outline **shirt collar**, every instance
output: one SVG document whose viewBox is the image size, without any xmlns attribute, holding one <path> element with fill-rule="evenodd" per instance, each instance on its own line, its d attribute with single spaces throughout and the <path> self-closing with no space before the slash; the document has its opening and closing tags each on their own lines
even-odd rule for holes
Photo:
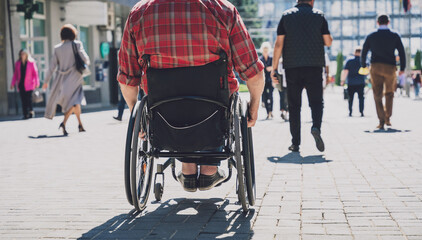
<svg viewBox="0 0 422 240">
<path fill-rule="evenodd" d="M 388 25 L 380 25 L 378 29 L 381 30 L 388 30 L 389 29 Z"/>
<path fill-rule="evenodd" d="M 306 3 L 300 3 L 295 6 L 296 7 L 312 7 L 310 4 Z"/>
</svg>

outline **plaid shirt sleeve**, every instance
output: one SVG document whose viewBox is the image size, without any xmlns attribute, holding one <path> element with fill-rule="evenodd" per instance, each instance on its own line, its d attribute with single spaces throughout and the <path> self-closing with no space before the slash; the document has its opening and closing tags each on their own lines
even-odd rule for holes
<svg viewBox="0 0 422 240">
<path fill-rule="evenodd" d="M 142 72 L 142 68 L 138 61 L 139 59 L 139 55 L 137 50 L 136 43 L 131 31 L 131 17 L 130 14 L 127 20 L 123 34 L 121 45 L 118 56 L 119 58 L 119 72 L 117 78 L 118 82 L 126 85 L 133 86 L 138 86 L 141 84 Z"/>
<path fill-rule="evenodd" d="M 235 69 L 243 80 L 246 81 L 256 75 L 264 69 L 264 64 L 260 61 L 256 52 L 254 44 L 248 32 L 246 27 L 237 10 L 235 8 L 234 17 L 234 23 L 229 36 L 232 54 L 232 61 Z"/>
</svg>

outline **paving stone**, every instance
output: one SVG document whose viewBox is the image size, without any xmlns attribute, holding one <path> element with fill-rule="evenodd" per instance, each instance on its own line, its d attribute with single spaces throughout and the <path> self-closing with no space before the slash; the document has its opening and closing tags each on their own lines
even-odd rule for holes
<svg viewBox="0 0 422 240">
<path fill-rule="evenodd" d="M 116 122 L 112 118 L 116 111 L 102 111 L 82 114 L 87 133 L 77 133 L 77 121 L 72 116 L 68 123 L 69 137 L 60 137 L 56 128 L 62 120 L 60 116 L 51 121 L 37 118 L 26 121 L 0 121 L 0 187 L 2 194 L 0 201 L 0 239 L 222 239 L 263 239 L 316 240 L 320 239 L 391 240 L 399 239 L 422 240 L 422 149 L 420 145 L 422 110 L 422 101 L 412 101 L 406 98 L 396 98 L 392 129 L 384 131 L 374 131 L 377 120 L 371 91 L 366 95 L 366 117 L 348 117 L 347 102 L 342 101 L 342 88 L 326 89 L 324 94 L 325 102 L 322 135 L 326 144 L 326 152 L 320 153 L 316 150 L 314 141 L 309 131 L 311 127 L 311 115 L 308 107 L 302 108 L 302 144 L 300 153 L 289 153 L 286 148 L 290 145 L 289 124 L 277 117 L 273 120 L 263 121 L 265 110 L 260 108 L 260 118 L 253 130 L 254 134 L 257 198 L 256 204 L 248 214 L 243 214 L 236 192 L 236 170 L 230 181 L 210 191 L 187 193 L 182 190 L 180 184 L 172 179 L 170 169 L 166 170 L 164 194 L 160 202 L 154 201 L 152 193 L 143 214 L 136 214 L 126 200 L 123 177 L 124 157 L 124 145 L 127 127 L 127 112 L 122 122 Z M 221 166 L 227 173 L 227 166 L 224 162 Z M 177 173 L 182 166 L 177 162 Z M 276 93 L 274 102 L 278 104 L 278 97 Z"/>
</svg>

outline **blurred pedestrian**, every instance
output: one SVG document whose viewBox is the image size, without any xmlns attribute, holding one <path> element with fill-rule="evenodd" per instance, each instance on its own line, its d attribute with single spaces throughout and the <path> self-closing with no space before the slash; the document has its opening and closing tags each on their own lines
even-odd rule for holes
<svg viewBox="0 0 422 240">
<path fill-rule="evenodd" d="M 306 87 L 310 107 L 312 111 L 313 124 L 311 130 L 313 136 L 319 151 L 325 151 L 325 146 L 321 136 L 321 127 L 323 111 L 323 69 L 326 65 L 325 58 L 324 45 L 331 46 L 332 41 L 327 22 L 322 11 L 313 8 L 314 0 L 298 0 L 295 7 L 287 10 L 283 13 L 277 31 L 277 38 L 274 49 L 273 70 L 272 77 L 276 84 L 278 80 L 274 74 L 277 70 L 279 62 L 280 56 L 283 55 L 283 64 L 285 71 L 287 83 L 287 92 L 289 111 L 290 130 L 292 137 L 292 144 L 288 149 L 292 151 L 299 151 L 299 146 L 301 142 L 301 118 L 302 92 Z"/>
<path fill-rule="evenodd" d="M 40 83 L 38 74 L 38 70 L 36 64 L 34 60 L 26 49 L 21 49 L 19 52 L 19 60 L 15 64 L 15 70 L 13 75 L 12 82 L 10 88 L 13 89 L 17 84 L 19 93 L 21 98 L 23 115 L 23 119 L 28 119 L 34 117 L 33 105 L 32 100 L 32 93 L 35 88 L 39 87 Z"/>
<path fill-rule="evenodd" d="M 126 106 L 126 102 L 120 89 L 120 97 L 119 101 L 117 105 L 118 109 L 118 115 L 115 117 L 113 117 L 115 120 L 122 121 L 123 114 Z M 143 90 L 140 88 L 138 96 L 138 100 L 141 100 L 143 98 L 144 94 Z"/>
<path fill-rule="evenodd" d="M 323 88 L 325 89 L 328 85 L 330 82 L 330 59 L 327 53 L 326 52 L 324 56 L 325 58 L 325 65 L 323 69 Z"/>
<path fill-rule="evenodd" d="M 75 66 L 75 55 L 78 54 L 87 66 L 91 63 L 89 57 L 85 51 L 81 42 L 76 40 L 77 32 L 76 28 L 70 24 L 65 24 L 61 29 L 60 34 L 62 42 L 55 46 L 53 55 L 43 88 L 45 90 L 48 86 L 54 72 L 56 72 L 55 78 L 52 82 L 51 92 L 46 106 L 45 117 L 51 119 L 55 116 L 56 110 L 56 106 L 60 105 L 64 114 L 64 119 L 58 128 L 62 128 L 63 134 L 68 135 L 66 128 L 66 123 L 69 117 L 74 113 L 76 116 L 79 124 L 78 128 L 80 132 L 85 132 L 81 119 L 81 104 L 86 104 L 83 89 L 83 74 L 77 70 Z"/>
<path fill-rule="evenodd" d="M 272 64 L 272 57 L 269 56 L 271 50 L 271 46 L 269 42 L 266 42 L 262 43 L 261 48 L 262 55 L 259 59 L 264 63 L 265 69 L 264 67 L 265 77 L 265 85 L 262 100 L 265 105 L 266 111 L 267 111 L 267 115 L 266 119 L 268 120 L 273 118 L 273 91 L 274 89 L 271 78 Z"/>
<path fill-rule="evenodd" d="M 288 111 L 287 92 L 287 85 L 284 68 L 283 67 L 283 62 L 282 58 L 280 58 L 278 67 L 277 71 L 278 75 L 278 79 L 280 83 L 276 84 L 276 89 L 277 87 L 280 97 L 280 107 L 281 117 L 283 120 L 288 121 Z"/>
<path fill-rule="evenodd" d="M 421 76 L 420 72 L 416 72 L 414 76 L 413 81 L 415 93 L 415 99 L 418 99 L 419 98 L 419 94 L 421 85 Z"/>
<path fill-rule="evenodd" d="M 370 72 L 374 97 L 379 122 L 378 129 L 384 129 L 384 125 L 391 126 L 391 122 L 390 119 L 392 115 L 394 93 L 396 89 L 397 79 L 396 70 L 396 61 L 395 50 L 398 50 L 400 58 L 400 70 L 399 75 L 403 74 L 406 67 L 406 58 L 404 49 L 401 38 L 399 34 L 390 30 L 388 26 L 390 22 L 390 19 L 388 15 L 378 15 L 377 22 L 379 26 L 378 30 L 368 35 L 364 43 L 362 52 L 361 63 L 362 67 L 367 67 L 366 59 L 368 51 L 372 51 L 371 60 Z M 383 96 L 385 96 L 385 107 L 383 104 Z"/>
<path fill-rule="evenodd" d="M 348 103 L 349 101 L 349 114 L 350 118 L 352 115 L 354 96 L 356 92 L 358 94 L 359 102 L 359 110 L 361 114 L 361 117 L 364 117 L 364 92 L 366 76 L 359 73 L 361 66 L 360 60 L 361 52 L 362 50 L 360 46 L 355 49 L 354 57 L 348 59 L 342 72 L 341 77 L 341 85 L 345 84 L 347 78 Z"/>
</svg>

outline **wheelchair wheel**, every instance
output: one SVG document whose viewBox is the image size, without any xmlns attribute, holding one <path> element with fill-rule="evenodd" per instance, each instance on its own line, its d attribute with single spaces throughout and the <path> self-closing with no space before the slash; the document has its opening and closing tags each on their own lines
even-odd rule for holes
<svg viewBox="0 0 422 240">
<path fill-rule="evenodd" d="M 134 126 L 130 164 L 130 184 L 131 188 L 132 202 L 136 210 L 141 211 L 145 208 L 150 193 L 153 171 L 154 158 L 147 155 L 150 149 L 149 141 L 140 139 L 141 129 L 148 134 L 147 113 L 146 98 L 142 98 L 141 104 L 137 105 L 136 114 L 134 121 Z M 145 138 L 148 139 L 147 135 Z"/>
<path fill-rule="evenodd" d="M 242 154 L 241 143 L 241 131 L 240 110 L 240 105 L 238 102 L 238 96 L 235 100 L 235 104 L 236 109 L 234 111 L 234 129 L 235 141 L 234 140 L 235 147 L 235 156 L 237 172 L 237 190 L 238 198 L 242 206 L 243 211 L 248 212 L 249 208 L 249 203 L 247 197 L 247 191 L 245 173 L 245 159 Z"/>
<path fill-rule="evenodd" d="M 247 123 L 247 113 L 243 114 L 244 111 L 242 111 L 241 122 L 241 126 L 242 154 L 244 167 L 245 183 L 247 194 L 249 204 L 252 206 L 255 204 L 256 196 L 255 176 L 254 161 L 253 145 L 252 136 L 252 132 L 251 128 L 248 128 Z"/>
<path fill-rule="evenodd" d="M 130 183 L 130 164 L 132 148 L 132 141 L 134 128 L 134 124 L 137 112 L 137 108 L 138 110 L 140 102 L 137 102 L 131 113 L 128 126 L 126 139 L 125 152 L 124 174 L 124 179 L 126 196 L 129 203 L 129 204 L 133 205 L 131 190 Z"/>
</svg>

